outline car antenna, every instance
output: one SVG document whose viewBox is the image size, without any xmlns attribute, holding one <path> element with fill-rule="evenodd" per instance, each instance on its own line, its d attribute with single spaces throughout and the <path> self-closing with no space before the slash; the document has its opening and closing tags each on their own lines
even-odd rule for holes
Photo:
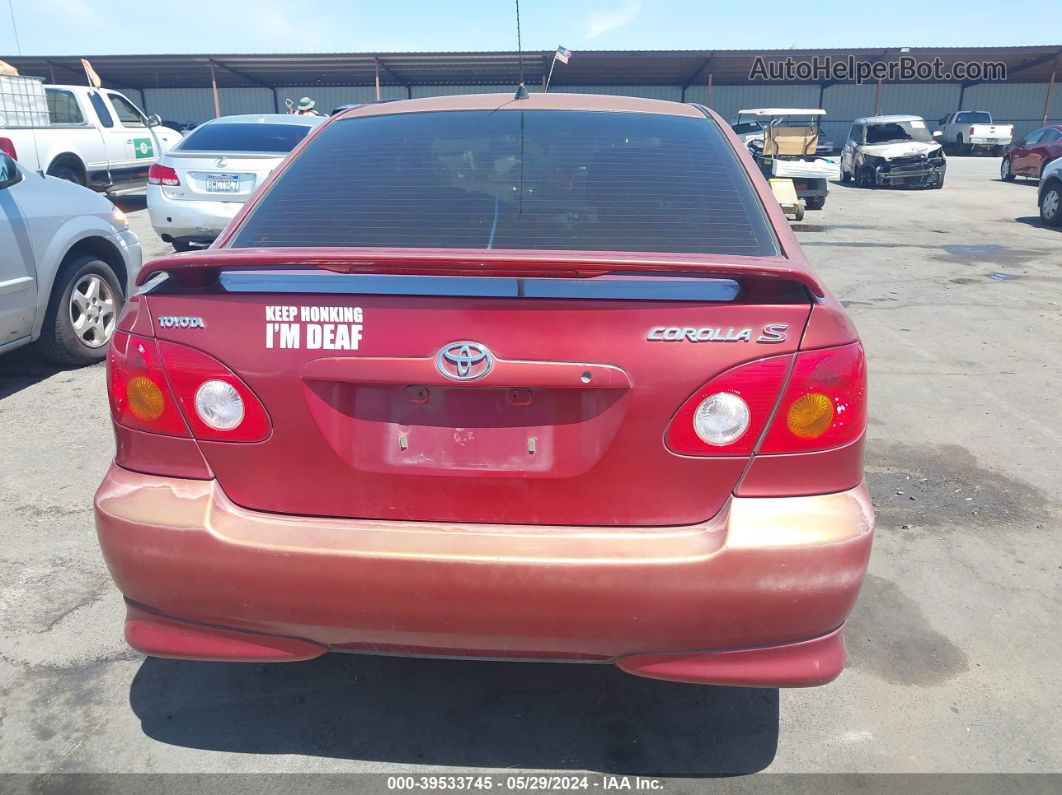
<svg viewBox="0 0 1062 795">
<path fill-rule="evenodd" d="M 515 0 L 516 12 L 517 35 L 518 53 L 519 83 L 514 96 L 514 100 L 525 100 L 529 98 L 529 95 L 525 85 L 522 55 L 522 49 L 520 19 L 520 13 L 519 0 Z"/>
</svg>

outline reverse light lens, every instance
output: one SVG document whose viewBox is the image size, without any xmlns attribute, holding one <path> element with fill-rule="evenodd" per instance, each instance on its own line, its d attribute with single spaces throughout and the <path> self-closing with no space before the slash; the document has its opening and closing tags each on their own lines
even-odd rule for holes
<svg viewBox="0 0 1062 795">
<path fill-rule="evenodd" d="M 694 429 L 698 437 L 707 444 L 715 446 L 725 446 L 738 440 L 748 429 L 750 422 L 750 412 L 747 404 L 739 396 L 726 392 L 720 392 L 707 397 L 698 405 L 693 419 Z"/>
<path fill-rule="evenodd" d="M 151 422 L 162 416 L 165 406 L 164 395 L 156 383 L 146 376 L 136 376 L 129 380 L 126 389 L 126 396 L 130 412 L 137 418 L 146 422 Z"/>
<path fill-rule="evenodd" d="M 834 408 L 830 398 L 819 392 L 805 394 L 794 401 L 787 413 L 787 426 L 794 435 L 804 439 L 813 439 L 822 435 L 830 426 L 834 417 Z"/>
<path fill-rule="evenodd" d="M 244 403 L 238 391 L 229 383 L 219 380 L 210 380 L 203 383 L 196 392 L 194 402 L 197 415 L 207 426 L 220 431 L 227 431 L 238 427 L 244 419 L 245 411 Z"/>
</svg>

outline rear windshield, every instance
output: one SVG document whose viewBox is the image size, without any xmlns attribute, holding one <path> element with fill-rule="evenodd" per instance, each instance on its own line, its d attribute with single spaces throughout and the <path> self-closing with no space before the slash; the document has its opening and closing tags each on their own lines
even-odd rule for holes
<svg viewBox="0 0 1062 795">
<path fill-rule="evenodd" d="M 992 124 L 991 115 L 987 112 L 966 112 L 957 114 L 955 123 Z"/>
<path fill-rule="evenodd" d="M 778 251 L 763 208 L 745 172 L 717 126 L 711 120 L 650 114 L 570 111 L 514 111 L 505 110 L 397 114 L 340 120 L 332 123 L 296 158 L 240 228 L 234 247 L 336 246 L 347 247 L 597 250 L 773 255 Z"/>
<path fill-rule="evenodd" d="M 180 145 L 181 151 L 238 152 L 254 152 L 287 153 L 308 134 L 309 128 L 304 125 L 256 123 L 219 123 L 202 125 L 189 135 Z"/>
</svg>

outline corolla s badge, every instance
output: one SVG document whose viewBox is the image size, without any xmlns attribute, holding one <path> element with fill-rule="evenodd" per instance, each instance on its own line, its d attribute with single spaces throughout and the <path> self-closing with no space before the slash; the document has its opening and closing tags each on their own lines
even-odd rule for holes
<svg viewBox="0 0 1062 795">
<path fill-rule="evenodd" d="M 647 340 L 652 341 L 678 342 L 685 341 L 696 343 L 705 342 L 753 342 L 754 329 L 750 328 L 721 328 L 703 327 L 699 328 L 681 327 L 653 327 L 647 335 Z M 787 341 L 789 324 L 774 323 L 763 326 L 759 335 L 755 337 L 755 342 L 766 344 L 781 343 Z"/>
<path fill-rule="evenodd" d="M 468 381 L 477 380 L 484 377 L 493 369 L 494 357 L 486 347 L 479 343 L 468 341 L 457 341 L 444 346 L 438 353 L 436 357 L 436 366 L 441 374 L 453 380 Z"/>
</svg>

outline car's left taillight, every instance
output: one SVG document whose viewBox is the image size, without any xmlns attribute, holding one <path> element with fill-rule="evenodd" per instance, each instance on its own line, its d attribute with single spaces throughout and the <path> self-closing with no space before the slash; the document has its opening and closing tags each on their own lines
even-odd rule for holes
<svg viewBox="0 0 1062 795">
<path fill-rule="evenodd" d="M 262 403 L 244 382 L 222 363 L 201 351 L 179 344 L 119 331 L 114 335 L 108 357 L 109 387 L 112 415 L 116 423 L 137 431 L 203 440 L 230 442 L 254 442 L 264 440 L 271 431 L 270 419 Z"/>
<path fill-rule="evenodd" d="M 147 180 L 149 184 L 173 187 L 180 186 L 180 180 L 178 174 L 173 168 L 156 163 L 154 163 L 149 168 Z"/>
<path fill-rule="evenodd" d="M 18 160 L 17 151 L 12 140 L 10 138 L 0 137 L 0 153 L 6 154 L 14 160 Z"/>
</svg>

